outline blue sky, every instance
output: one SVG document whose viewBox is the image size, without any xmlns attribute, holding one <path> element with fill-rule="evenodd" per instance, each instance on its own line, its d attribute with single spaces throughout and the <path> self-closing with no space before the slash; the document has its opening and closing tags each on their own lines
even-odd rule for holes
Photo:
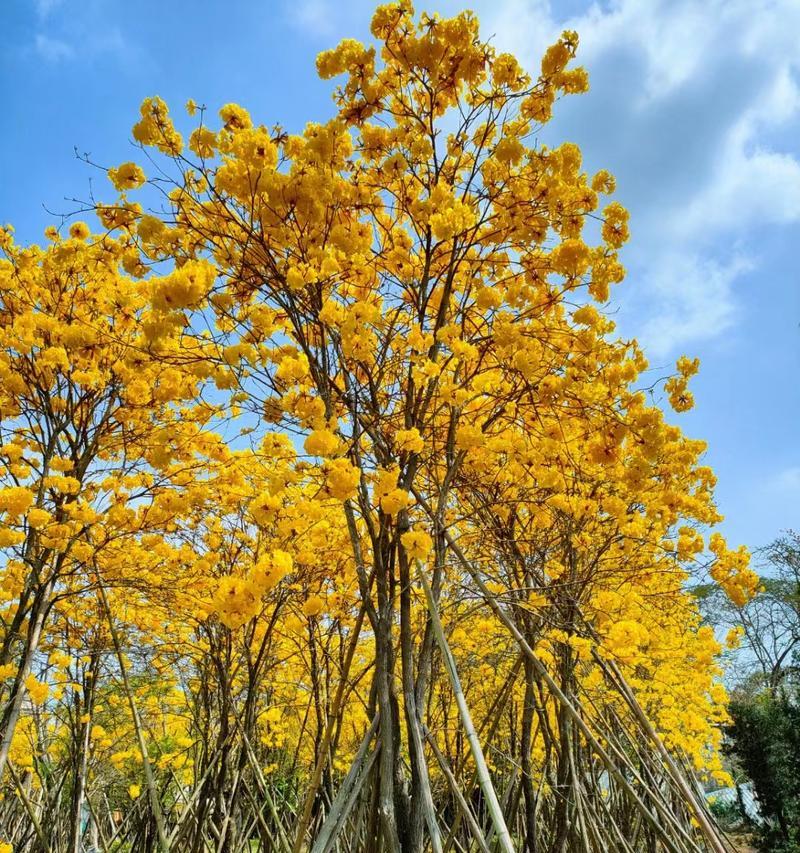
<svg viewBox="0 0 800 853">
<path fill-rule="evenodd" d="M 678 420 L 689 434 L 709 440 L 707 460 L 719 474 L 718 501 L 730 540 L 756 547 L 786 528 L 800 526 L 800 276 L 797 259 L 800 233 L 800 4 L 795 0 L 625 0 L 592 4 L 576 0 L 482 0 L 470 4 L 499 48 L 513 51 L 529 68 L 535 68 L 543 48 L 566 26 L 580 31 L 580 61 L 590 70 L 591 93 L 559 103 L 545 139 L 580 143 L 588 170 L 607 167 L 618 177 L 618 198 L 631 209 L 632 241 L 624 256 L 629 273 L 612 302 L 622 334 L 642 339 L 654 368 L 670 365 L 682 352 L 702 358 L 701 374 L 692 383 L 698 406 Z M 177 111 L 190 97 L 214 110 L 230 100 L 245 105 L 257 121 L 294 130 L 331 114 L 330 83 L 316 79 L 313 58 L 345 36 L 367 38 L 372 3 L 328 0 L 198 0 L 194 2 L 99 0 L 6 0 L 0 37 L 0 85 L 4 94 L 3 132 L 0 136 L 0 221 L 14 223 L 20 241 L 39 240 L 52 214 L 75 210 L 74 198 L 87 199 L 94 173 L 74 157 L 74 147 L 107 167 L 136 155 L 129 138 L 142 98 L 158 93 Z M 422 8 L 449 14 L 463 7 L 461 3 L 444 0 Z"/>
</svg>

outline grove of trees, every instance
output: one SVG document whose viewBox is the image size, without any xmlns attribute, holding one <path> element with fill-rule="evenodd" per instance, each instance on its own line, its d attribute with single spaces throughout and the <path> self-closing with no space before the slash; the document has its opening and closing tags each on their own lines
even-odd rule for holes
<svg viewBox="0 0 800 853">
<path fill-rule="evenodd" d="M 576 144 L 543 147 L 536 138 L 560 98 L 587 90 L 587 73 L 573 64 L 579 37 L 568 31 L 546 51 L 536 78 L 481 37 L 475 16 L 421 17 L 403 0 L 377 9 L 368 46 L 349 39 L 317 58 L 320 76 L 337 80 L 334 117 L 296 135 L 257 123 L 236 103 L 212 111 L 190 102 L 179 121 L 158 96 L 145 101 L 132 132 L 140 157 L 107 170 L 109 181 L 79 216 L 48 230 L 44 245 L 18 245 L 7 227 L 0 236 L 0 851 L 281 851 L 472 851 L 697 853 L 732 849 L 708 812 L 699 782 L 725 776 L 719 750 L 727 712 L 715 631 L 703 622 L 689 580 L 710 580 L 732 606 L 742 608 L 759 586 L 744 548 L 730 549 L 713 527 L 719 520 L 702 442 L 685 436 L 660 407 L 688 410 L 698 361 L 683 357 L 669 376 L 655 376 L 636 340 L 621 340 L 603 306 L 625 273 L 617 254 L 628 238 L 628 219 L 608 171 L 586 174 Z"/>
</svg>

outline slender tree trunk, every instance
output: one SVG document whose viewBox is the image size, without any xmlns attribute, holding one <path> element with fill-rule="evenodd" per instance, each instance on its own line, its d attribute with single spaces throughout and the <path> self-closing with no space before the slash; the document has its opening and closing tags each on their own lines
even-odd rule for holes
<svg viewBox="0 0 800 853">
<path fill-rule="evenodd" d="M 524 821 L 525 829 L 525 842 L 527 853 L 537 853 L 536 800 L 536 794 L 533 783 L 531 757 L 533 725 L 535 710 L 535 693 L 533 681 L 534 675 L 530 662 L 525 660 L 525 683 L 524 706 L 522 712 L 520 748 L 521 754 L 522 785 L 525 807 Z"/>
<path fill-rule="evenodd" d="M 403 550 L 399 556 L 401 590 L 400 595 L 402 676 L 405 713 L 412 773 L 411 823 L 407 846 L 408 853 L 421 853 L 423 846 L 423 830 L 427 823 L 433 853 L 441 853 L 441 840 L 430 784 L 430 778 L 424 752 L 424 742 L 415 689 L 411 603 L 411 582 L 408 560 Z"/>
<path fill-rule="evenodd" d="M 33 660 L 39 646 L 42 631 L 54 583 L 52 579 L 41 591 L 34 602 L 31 622 L 27 638 L 25 652 L 4 712 L 0 730 L 2 734 L 0 741 L 0 783 L 7 765 L 9 752 L 26 693 L 25 680 L 31 671 Z"/>
<path fill-rule="evenodd" d="M 94 705 L 95 687 L 97 680 L 97 669 L 98 653 L 92 652 L 89 670 L 85 678 L 83 697 L 83 702 L 76 702 L 76 714 L 80 720 L 79 738 L 77 744 L 74 787 L 71 810 L 71 832 L 70 847 L 71 853 L 81 853 L 81 818 L 85 795 L 89 748 L 89 740 L 91 724 L 91 716 Z M 88 714 L 89 719 L 81 719 Z"/>
<path fill-rule="evenodd" d="M 141 756 L 152 812 L 156 827 L 158 844 L 164 853 L 168 853 L 169 847 L 164 819 L 150 762 L 141 722 L 135 702 L 122 652 L 118 634 L 108 602 L 105 591 L 101 585 L 99 589 L 108 622 L 113 644 L 119 665 L 124 687 Z"/>
<path fill-rule="evenodd" d="M 420 565 L 417 564 L 418 574 L 424 589 L 436 640 L 440 648 L 451 683 L 462 722 L 476 766 L 478 779 L 492 822 L 500 850 L 504 853 L 514 853 L 513 843 L 504 819 L 503 812 L 496 794 L 483 753 L 460 683 L 455 662 L 446 640 L 429 584 Z"/>
</svg>

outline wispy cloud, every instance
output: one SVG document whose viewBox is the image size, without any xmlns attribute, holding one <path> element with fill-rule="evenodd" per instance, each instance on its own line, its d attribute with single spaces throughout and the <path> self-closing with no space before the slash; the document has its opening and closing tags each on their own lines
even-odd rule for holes
<svg viewBox="0 0 800 853">
<path fill-rule="evenodd" d="M 47 18 L 55 9 L 63 4 L 63 0 L 34 0 L 35 7 L 37 16 L 41 19 Z"/>
<path fill-rule="evenodd" d="M 291 21 L 298 29 L 316 38 L 330 37 L 335 31 L 334 7 L 328 0 L 299 0 L 299 2 L 293 2 L 287 5 L 287 10 Z"/>
<path fill-rule="evenodd" d="M 98 32 L 92 34 L 88 42 L 88 48 L 91 54 L 95 55 L 108 54 L 112 54 L 118 56 L 130 56 L 137 51 L 136 49 L 125 36 L 118 26 L 111 26 L 105 28 Z"/>
<path fill-rule="evenodd" d="M 73 58 L 75 55 L 75 50 L 70 44 L 65 41 L 39 33 L 35 36 L 35 49 L 38 55 L 47 62 L 55 63 Z"/>
<path fill-rule="evenodd" d="M 772 491 L 777 491 L 783 493 L 800 493 L 800 466 L 792 466 L 780 471 L 767 482 L 768 488 Z"/>
<path fill-rule="evenodd" d="M 733 293 L 733 285 L 743 273 L 753 268 L 753 261 L 744 255 L 735 256 L 726 262 L 719 262 L 699 254 L 688 254 L 682 251 L 660 253 L 655 262 L 644 265 L 641 282 L 646 292 L 646 298 L 658 306 L 658 311 L 645 319 L 639 336 L 647 345 L 647 354 L 652 359 L 663 359 L 697 340 L 717 336 L 728 330 L 736 322 L 737 306 Z"/>
<path fill-rule="evenodd" d="M 40 31 L 35 35 L 33 45 L 36 54 L 46 62 L 53 64 L 74 60 L 79 57 L 83 62 L 104 58 L 111 58 L 121 63 L 130 63 L 142 59 L 142 50 L 125 36 L 120 28 L 112 23 L 92 28 L 84 20 L 72 19 L 70 27 L 53 35 Z"/>
</svg>

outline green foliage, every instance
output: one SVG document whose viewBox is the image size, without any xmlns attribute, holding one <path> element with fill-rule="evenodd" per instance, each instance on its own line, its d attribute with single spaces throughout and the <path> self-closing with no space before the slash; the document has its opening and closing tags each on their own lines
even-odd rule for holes
<svg viewBox="0 0 800 853">
<path fill-rule="evenodd" d="M 711 801 L 709 805 L 711 813 L 717 821 L 724 829 L 729 830 L 742 823 L 743 817 L 739 804 L 734 801 Z"/>
<path fill-rule="evenodd" d="M 796 697 L 782 691 L 775 694 L 766 691 L 758 695 L 733 699 L 730 706 L 731 724 L 728 728 L 729 749 L 753 782 L 765 822 L 760 831 L 760 849 L 772 853 L 800 853 L 800 709 Z"/>
</svg>

